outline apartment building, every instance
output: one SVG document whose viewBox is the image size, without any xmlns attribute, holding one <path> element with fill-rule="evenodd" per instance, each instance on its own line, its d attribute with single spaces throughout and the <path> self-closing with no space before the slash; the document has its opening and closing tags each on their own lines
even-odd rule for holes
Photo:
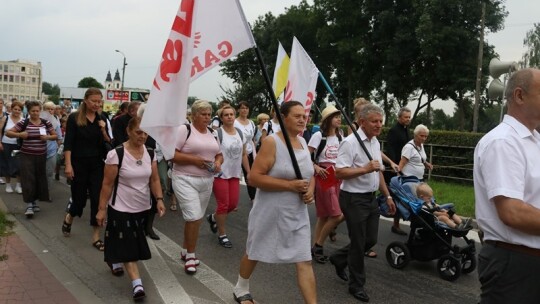
<svg viewBox="0 0 540 304">
<path fill-rule="evenodd" d="M 42 71 L 41 62 L 17 59 L 18 60 L 6 61 L 0 61 L 0 96 L 6 101 L 16 98 L 22 101 L 29 100 L 41 100 L 42 82 Z"/>
</svg>

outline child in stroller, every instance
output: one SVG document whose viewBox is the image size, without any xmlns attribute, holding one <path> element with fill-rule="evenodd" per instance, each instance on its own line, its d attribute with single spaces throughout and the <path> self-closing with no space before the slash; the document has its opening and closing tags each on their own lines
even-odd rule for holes
<svg viewBox="0 0 540 304">
<path fill-rule="evenodd" d="M 437 270 L 443 279 L 451 281 L 456 280 L 463 273 L 471 273 L 476 267 L 475 245 L 473 240 L 467 238 L 467 234 L 472 228 L 470 219 L 464 220 L 460 224 L 455 222 L 462 220 L 455 213 L 450 211 L 454 204 L 437 206 L 433 200 L 433 192 L 427 184 L 423 184 L 415 177 L 396 176 L 390 180 L 389 188 L 402 218 L 411 222 L 411 229 L 406 242 L 398 241 L 391 242 L 386 249 L 386 258 L 391 267 L 398 269 L 402 269 L 408 265 L 411 260 L 422 261 L 428 261 L 437 260 Z M 462 238 L 467 245 L 461 246 L 452 243 L 452 238 Z M 436 206 L 439 210 L 441 217 L 429 211 L 429 207 Z M 381 215 L 385 213 L 384 203 L 380 202 Z M 444 216 L 448 223 L 444 223 Z"/>
<path fill-rule="evenodd" d="M 424 202 L 422 208 L 433 214 L 437 219 L 438 221 L 443 223 L 450 228 L 460 230 L 468 229 L 471 225 L 472 219 L 470 218 L 463 220 L 455 212 L 452 208 L 443 208 L 434 202 L 433 195 L 433 190 L 427 183 L 421 183 L 417 186 L 416 191 L 417 197 L 421 199 Z"/>
</svg>

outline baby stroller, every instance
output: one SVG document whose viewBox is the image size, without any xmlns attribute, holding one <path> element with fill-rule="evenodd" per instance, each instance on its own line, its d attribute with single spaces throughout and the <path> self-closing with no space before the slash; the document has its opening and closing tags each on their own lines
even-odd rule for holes
<svg viewBox="0 0 540 304">
<path fill-rule="evenodd" d="M 396 176 L 391 179 L 389 189 L 396 205 L 404 220 L 410 220 L 411 224 L 408 239 L 405 243 L 397 241 L 390 243 L 386 250 L 386 258 L 391 267 L 398 269 L 406 267 L 411 260 L 428 261 L 438 259 L 437 267 L 440 277 L 449 281 L 454 281 L 463 273 L 470 273 L 476 269 L 476 251 L 474 241 L 466 237 L 471 227 L 464 229 L 453 229 L 438 220 L 436 216 L 422 208 L 423 201 L 416 196 L 416 186 L 421 182 L 415 177 L 406 177 Z M 467 245 L 463 247 L 452 245 L 452 237 L 464 239 Z M 385 215 L 385 197 L 380 198 L 381 214 Z"/>
</svg>

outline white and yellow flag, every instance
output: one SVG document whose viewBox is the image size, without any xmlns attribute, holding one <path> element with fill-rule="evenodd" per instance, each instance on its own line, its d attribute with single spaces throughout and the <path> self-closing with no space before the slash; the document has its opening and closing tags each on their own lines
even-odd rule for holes
<svg viewBox="0 0 540 304">
<path fill-rule="evenodd" d="M 279 41 L 276 63 L 273 78 L 272 88 L 277 99 L 281 94 L 282 94 L 287 84 L 288 73 L 290 60 L 288 55 Z"/>
<path fill-rule="evenodd" d="M 245 50 L 256 45 L 242 9 L 239 0 L 182 0 L 180 7 L 175 17 L 153 84 L 141 127 L 161 145 L 165 158 L 170 159 L 174 156 L 175 146 L 178 135 L 178 127 L 186 121 L 187 103 L 189 84 L 207 71 Z"/>
</svg>

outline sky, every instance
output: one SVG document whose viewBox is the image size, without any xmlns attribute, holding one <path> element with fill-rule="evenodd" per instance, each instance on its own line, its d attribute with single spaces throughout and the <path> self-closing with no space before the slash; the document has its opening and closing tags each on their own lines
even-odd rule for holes
<svg viewBox="0 0 540 304">
<path fill-rule="evenodd" d="M 51 0 L 46 1 L 32 0 L 1 0 L 0 11 L 0 27 L 2 31 L 0 38 L 0 60 L 26 59 L 41 62 L 43 70 L 43 80 L 64 87 L 76 87 L 80 79 L 90 76 L 103 83 L 109 69 L 113 76 L 117 69 L 122 72 L 123 56 L 114 50 L 121 50 L 125 55 L 128 64 L 125 73 L 125 87 L 149 89 L 156 73 L 163 49 L 181 0 Z M 540 1 L 520 0 L 510 0 L 505 4 L 509 14 L 506 20 L 504 29 L 497 33 L 488 33 L 485 40 L 494 45 L 502 61 L 519 61 L 524 51 L 523 42 L 526 32 L 532 28 L 534 22 L 539 22 Z M 222 92 L 218 85 L 233 87 L 232 80 L 220 75 L 219 68 L 215 68 L 201 77 L 191 84 L 189 95 L 215 102 Z M 252 24 L 259 16 L 271 11 L 275 16 L 283 13 L 286 7 L 299 4 L 300 0 L 240 0 L 247 19 Z"/>
</svg>

